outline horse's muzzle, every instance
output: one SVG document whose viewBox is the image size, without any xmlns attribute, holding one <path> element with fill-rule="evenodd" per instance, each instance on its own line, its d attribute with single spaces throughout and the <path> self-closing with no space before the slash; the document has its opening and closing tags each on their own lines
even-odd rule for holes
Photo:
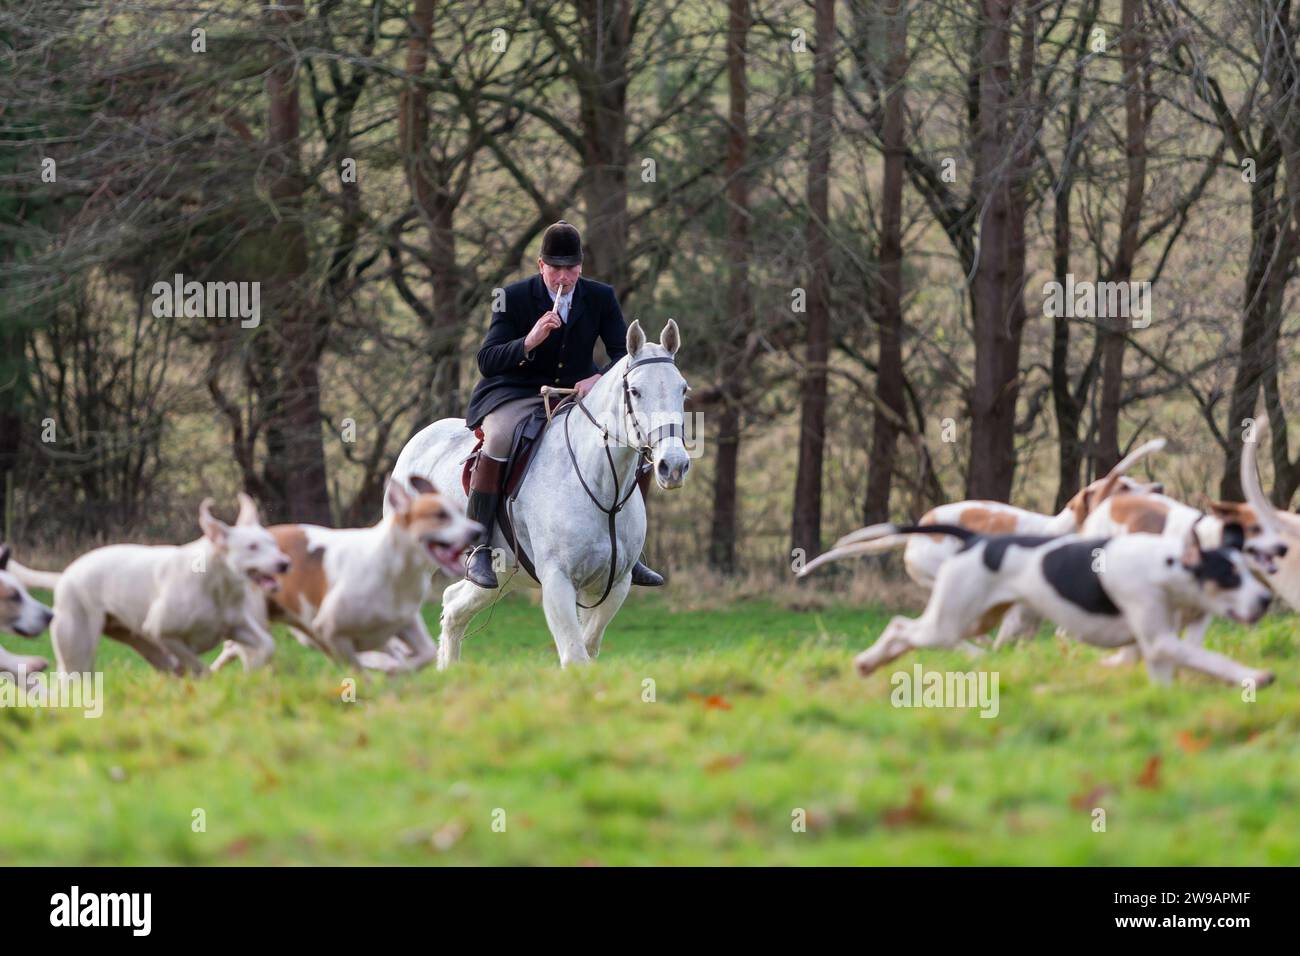
<svg viewBox="0 0 1300 956">
<path fill-rule="evenodd" d="M 684 483 L 685 476 L 690 466 L 690 458 L 684 454 L 679 456 L 666 456 L 660 459 L 655 470 L 657 484 L 664 489 L 673 489 L 681 487 Z"/>
</svg>

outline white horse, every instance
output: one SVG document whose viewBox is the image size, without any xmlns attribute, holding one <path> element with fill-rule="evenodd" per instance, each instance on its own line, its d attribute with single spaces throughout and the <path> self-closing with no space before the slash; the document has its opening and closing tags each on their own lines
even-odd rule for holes
<svg viewBox="0 0 1300 956">
<path fill-rule="evenodd" d="M 647 519 L 641 496 L 635 493 L 637 468 L 644 455 L 652 464 L 656 483 L 665 490 L 682 487 L 690 462 L 683 440 L 683 403 L 689 387 L 672 360 L 681 343 L 677 324 L 669 320 L 658 345 L 650 343 L 636 320 L 627 330 L 627 355 L 612 366 L 580 403 L 559 410 L 532 453 L 533 458 L 510 512 L 518 542 L 535 567 L 547 621 L 563 666 L 588 663 L 599 654 L 603 633 L 629 592 L 631 568 L 643 549 Z M 402 449 L 392 477 L 405 485 L 412 475 L 423 477 L 463 507 L 466 503 L 461 481 L 462 465 L 474 446 L 474 437 L 462 418 L 448 418 L 425 427 Z M 459 659 L 465 630 L 471 619 L 517 578 L 533 583 L 510 549 L 499 521 L 493 536 L 494 565 L 508 576 L 501 590 L 483 589 L 465 579 L 449 585 L 443 593 L 438 658 L 440 671 Z M 615 550 L 611 556 L 611 509 Z"/>
</svg>

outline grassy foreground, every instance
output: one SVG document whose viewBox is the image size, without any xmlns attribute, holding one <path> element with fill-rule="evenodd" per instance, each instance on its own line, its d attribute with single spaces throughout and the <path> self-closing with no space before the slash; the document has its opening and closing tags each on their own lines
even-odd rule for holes
<svg viewBox="0 0 1300 956">
<path fill-rule="evenodd" d="M 561 673 L 539 608 L 515 595 L 500 603 L 487 627 L 465 643 L 465 663 L 454 671 L 360 681 L 355 704 L 342 701 L 343 671 L 285 638 L 271 671 L 250 675 L 231 669 L 201 681 L 166 680 L 114 641 L 101 645 L 107 701 L 100 720 L 65 711 L 0 708 L 0 864 L 967 864 L 1300 864 L 1300 666 L 1295 617 L 1273 615 L 1252 632 L 1216 623 L 1208 645 L 1278 673 L 1278 682 L 1247 704 L 1236 690 L 1184 674 L 1170 690 L 1151 687 L 1142 671 L 1098 667 L 1099 652 L 1050 637 L 973 661 L 962 654 L 924 652 L 901 660 L 897 669 L 989 669 L 999 674 L 1000 713 L 986 720 L 974 710 L 894 708 L 889 672 L 863 682 L 850 671 L 851 655 L 873 641 L 889 616 L 884 610 L 838 607 L 801 614 L 764 601 L 674 614 L 658 593 L 629 600 L 608 633 L 599 665 Z M 48 642 L 4 636 L 11 651 L 49 654 Z M 1106 832 L 1094 832 L 1093 809 L 1106 810 Z"/>
</svg>

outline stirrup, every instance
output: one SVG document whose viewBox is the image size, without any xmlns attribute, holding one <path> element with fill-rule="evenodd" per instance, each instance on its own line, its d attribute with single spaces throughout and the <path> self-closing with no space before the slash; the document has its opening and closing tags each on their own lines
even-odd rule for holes
<svg viewBox="0 0 1300 956">
<path fill-rule="evenodd" d="M 496 589 L 499 585 L 495 571 L 492 565 L 492 550 L 490 546 L 485 544 L 476 547 L 468 553 L 465 560 L 466 566 L 466 578 L 478 586 L 488 589 Z M 478 557 L 482 551 L 486 557 L 486 564 Z"/>
<path fill-rule="evenodd" d="M 631 571 L 631 583 L 638 586 L 649 587 L 658 587 L 664 585 L 664 579 L 662 575 L 650 568 L 638 559 Z"/>
</svg>

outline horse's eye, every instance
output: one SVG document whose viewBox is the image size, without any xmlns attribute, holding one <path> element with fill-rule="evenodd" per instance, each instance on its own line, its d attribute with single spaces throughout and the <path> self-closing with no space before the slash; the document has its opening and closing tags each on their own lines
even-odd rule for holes
<svg viewBox="0 0 1300 956">
<path fill-rule="evenodd" d="M 629 390 L 631 395 L 634 397 L 639 397 L 640 393 L 638 389 L 632 386 Z"/>
<path fill-rule="evenodd" d="M 259 549 L 259 544 L 256 542 L 254 542 L 249 545 L 249 550 L 255 551 Z"/>
</svg>

